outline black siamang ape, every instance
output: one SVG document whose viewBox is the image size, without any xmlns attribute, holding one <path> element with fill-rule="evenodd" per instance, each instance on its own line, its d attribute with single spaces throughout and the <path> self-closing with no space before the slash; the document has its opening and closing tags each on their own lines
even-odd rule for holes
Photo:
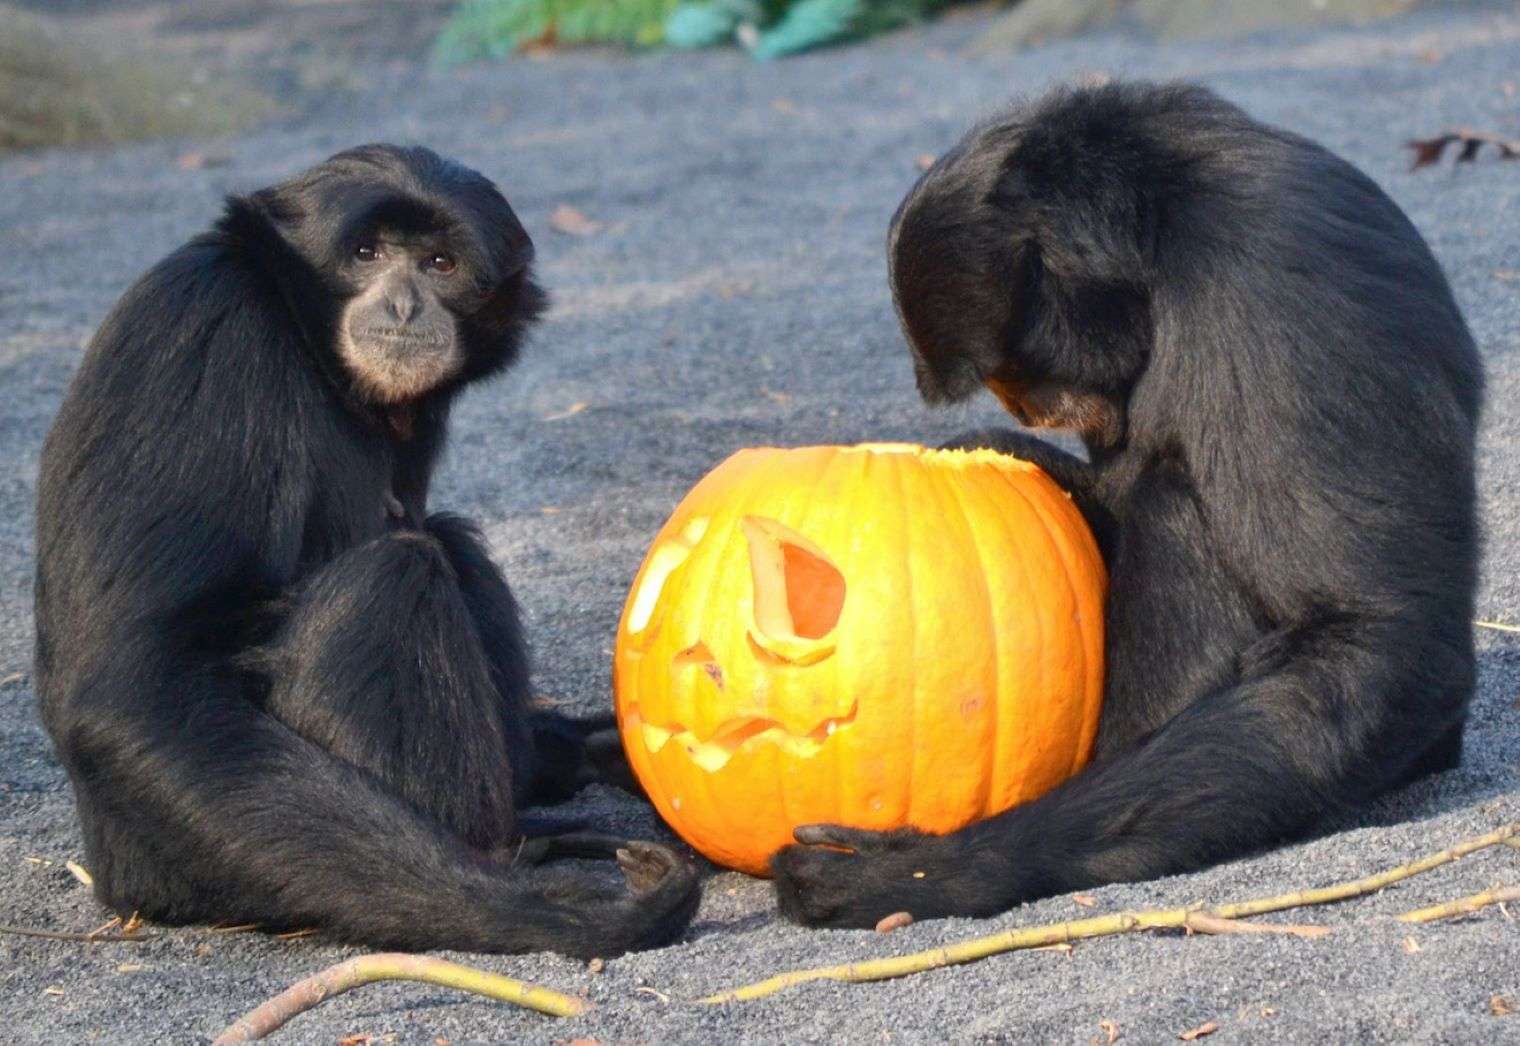
<svg viewBox="0 0 1520 1046">
<path fill-rule="evenodd" d="M 457 517 L 426 514 L 428 484 L 459 389 L 507 366 L 545 299 L 530 276 L 533 245 L 504 198 L 485 177 L 423 149 L 380 146 L 352 149 L 289 181 L 232 201 L 216 226 L 167 257 L 127 292 L 95 337 L 44 447 L 39 494 L 36 662 L 43 718 L 74 784 L 95 891 L 112 908 L 166 922 L 215 921 L 318 927 L 367 945 L 603 955 L 665 943 L 685 926 L 698 898 L 694 873 L 674 850 L 586 835 L 521 843 L 514 809 L 525 801 L 563 797 L 594 771 L 585 749 L 593 727 L 529 708 L 526 651 L 514 601 L 474 527 Z M 535 867 L 535 859 L 564 854 L 611 856 L 614 850 L 632 889 L 619 890 L 566 868 Z"/>
<path fill-rule="evenodd" d="M 927 401 L 960 400 L 985 384 L 1024 425 L 1077 429 L 1090 452 L 1086 463 L 1019 432 L 972 432 L 954 444 L 992 446 L 1036 461 L 1072 493 L 1096 532 L 1110 572 L 1105 706 L 1093 765 L 1040 799 L 947 836 L 808 826 L 774 860 L 779 902 L 788 916 L 811 925 L 862 926 L 898 909 L 921 916 L 988 915 L 1044 894 L 1188 871 L 1296 837 L 1320 819 L 1425 773 L 1455 766 L 1474 675 L 1471 625 L 1479 540 L 1475 519 L 1474 437 L 1484 381 L 1473 341 L 1437 263 L 1407 218 L 1365 175 L 1305 138 L 1258 123 L 1202 88 L 1117 85 L 1062 93 L 977 128 L 921 178 L 893 218 L 888 247 L 893 295 Z"/>
</svg>

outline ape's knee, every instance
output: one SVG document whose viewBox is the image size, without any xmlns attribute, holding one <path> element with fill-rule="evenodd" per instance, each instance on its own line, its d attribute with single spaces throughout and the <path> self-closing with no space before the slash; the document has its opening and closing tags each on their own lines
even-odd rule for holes
<svg viewBox="0 0 1520 1046">
<path fill-rule="evenodd" d="M 463 517 L 441 513 L 430 516 L 425 527 L 428 537 L 435 541 L 446 557 L 461 596 L 483 645 L 497 688 L 506 700 L 518 702 L 526 701 L 530 690 L 527 649 L 516 603 L 502 574 L 493 561 L 477 526 Z"/>
</svg>

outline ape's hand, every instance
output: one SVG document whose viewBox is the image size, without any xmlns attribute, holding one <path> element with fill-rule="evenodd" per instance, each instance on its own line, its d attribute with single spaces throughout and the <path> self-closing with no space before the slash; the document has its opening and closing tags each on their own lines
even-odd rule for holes
<svg viewBox="0 0 1520 1046">
<path fill-rule="evenodd" d="M 872 927 L 885 915 L 905 910 L 917 919 L 955 915 L 990 914 L 1009 906 L 1001 901 L 1002 887 L 1013 886 L 1009 875 L 985 868 L 989 861 L 1002 863 L 995 848 L 969 846 L 964 832 L 938 837 L 907 828 L 882 833 L 833 825 L 805 825 L 793 831 L 797 844 L 784 847 L 772 859 L 778 904 L 784 916 L 805 925 L 839 927 Z"/>
</svg>

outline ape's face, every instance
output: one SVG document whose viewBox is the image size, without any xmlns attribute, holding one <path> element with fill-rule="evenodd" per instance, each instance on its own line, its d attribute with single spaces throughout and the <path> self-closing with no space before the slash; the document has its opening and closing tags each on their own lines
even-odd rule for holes
<svg viewBox="0 0 1520 1046">
<path fill-rule="evenodd" d="M 474 282 L 444 234 L 407 234 L 383 229 L 361 235 L 343 266 L 344 281 L 354 289 L 339 317 L 336 344 L 339 356 L 366 398 L 382 403 L 398 403 L 414 399 L 460 376 L 467 356 L 455 314 L 462 290 Z"/>
<path fill-rule="evenodd" d="M 1140 370 L 1150 327 L 1139 273 L 1095 267 L 1090 246 L 1122 238 L 1099 211 L 1088 225 L 1051 223 L 1050 188 L 1026 173 L 1015 134 L 1003 127 L 976 132 L 931 167 L 910 192 L 894 217 L 887 246 L 893 301 L 913 357 L 920 391 L 928 402 L 959 401 L 985 386 L 1023 425 L 1076 430 L 1092 447 L 1112 447 L 1124 438 L 1124 401 Z"/>
<path fill-rule="evenodd" d="M 341 153 L 307 172 L 254 196 L 286 240 L 316 271 L 310 294 L 326 303 L 329 349 L 362 399 L 386 407 L 403 406 L 440 389 L 484 377 L 511 362 L 525 330 L 543 308 L 544 296 L 531 279 L 532 241 L 497 188 L 482 175 L 421 148 L 366 146 Z"/>
</svg>

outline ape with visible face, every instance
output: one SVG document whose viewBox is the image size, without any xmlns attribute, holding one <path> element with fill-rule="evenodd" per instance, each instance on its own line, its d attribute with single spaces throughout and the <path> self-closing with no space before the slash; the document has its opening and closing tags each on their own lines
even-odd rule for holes
<svg viewBox="0 0 1520 1046">
<path fill-rule="evenodd" d="M 515 810 L 527 800 L 561 798 L 595 774 L 596 727 L 530 708 L 526 651 L 514 601 L 475 529 L 458 517 L 427 514 L 428 487 L 453 399 L 465 385 L 505 368 L 545 299 L 531 278 L 532 243 L 503 197 L 486 178 L 423 149 L 371 146 L 348 151 L 285 183 L 230 201 L 221 221 L 146 273 L 113 310 L 91 345 L 44 447 L 39 491 L 36 664 L 43 718 L 74 786 L 96 893 L 111 908 L 166 922 L 256 923 L 267 928 L 316 927 L 371 946 L 608 955 L 667 942 L 685 926 L 698 898 L 694 873 L 674 850 L 588 835 L 522 842 Z M 535 858 L 615 854 L 632 888 L 618 890 L 563 866 L 538 867 Z"/>
<path fill-rule="evenodd" d="M 926 172 L 899 208 L 888 237 L 892 290 L 926 400 L 959 400 L 986 385 L 1024 425 L 1076 429 L 1089 450 L 1085 462 L 1020 432 L 973 432 L 955 444 L 992 446 L 1038 462 L 1071 492 L 1096 532 L 1112 581 L 1106 613 L 1106 694 L 1094 763 L 1037 801 L 946 836 L 808 825 L 773 861 L 780 907 L 793 919 L 815 925 L 865 926 L 898 909 L 924 916 L 993 914 L 1029 899 L 1105 883 L 1181 873 L 1297 837 L 1318 821 L 1422 774 L 1456 766 L 1475 669 L 1471 630 L 1479 539 L 1475 518 L 1474 439 L 1484 381 L 1473 341 L 1437 263 L 1410 222 L 1370 179 L 1316 144 L 1257 122 L 1201 88 L 1115 85 L 1061 93 L 978 128 Z"/>
</svg>

